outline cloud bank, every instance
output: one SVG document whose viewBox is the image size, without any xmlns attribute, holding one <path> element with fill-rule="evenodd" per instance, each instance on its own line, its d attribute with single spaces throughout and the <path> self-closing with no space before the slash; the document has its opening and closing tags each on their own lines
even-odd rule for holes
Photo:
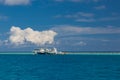
<svg viewBox="0 0 120 80">
<path fill-rule="evenodd" d="M 37 45 L 52 44 L 54 41 L 54 37 L 58 34 L 52 30 L 42 31 L 36 31 L 30 28 L 27 28 L 22 30 L 22 29 L 18 27 L 12 26 L 10 30 L 10 34 L 9 41 L 13 44 L 17 45 L 24 44 L 27 42 L 33 43 L 33 44 Z"/>
<path fill-rule="evenodd" d="M 0 0 L 0 2 L 6 5 L 26 5 L 30 3 L 32 1 L 28 0 Z"/>
<path fill-rule="evenodd" d="M 110 26 L 106 27 L 86 27 L 74 26 L 64 25 L 60 25 L 62 26 L 58 26 L 53 28 L 52 29 L 60 34 L 60 33 L 65 35 L 72 35 L 85 34 L 120 34 L 120 28 L 116 27 L 111 27 L 113 26 L 109 27 Z M 61 32 L 62 32 L 63 33 L 61 33 Z"/>
</svg>

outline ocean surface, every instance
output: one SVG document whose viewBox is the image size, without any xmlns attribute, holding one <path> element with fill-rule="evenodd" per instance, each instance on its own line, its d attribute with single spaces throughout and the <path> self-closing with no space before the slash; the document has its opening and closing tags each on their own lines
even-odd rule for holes
<svg viewBox="0 0 120 80">
<path fill-rule="evenodd" d="M 23 54 L 0 54 L 0 80 L 120 80 L 120 55 L 71 55 L 73 54 L 69 55 L 41 55 Z"/>
</svg>

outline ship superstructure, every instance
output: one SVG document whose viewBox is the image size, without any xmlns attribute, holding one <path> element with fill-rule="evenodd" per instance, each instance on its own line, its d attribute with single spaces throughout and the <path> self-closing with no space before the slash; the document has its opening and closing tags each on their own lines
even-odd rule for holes
<svg viewBox="0 0 120 80">
<path fill-rule="evenodd" d="M 47 48 L 38 48 L 40 49 L 35 49 L 33 50 L 34 54 L 65 54 L 62 52 L 58 52 L 56 48 L 49 49 Z"/>
</svg>

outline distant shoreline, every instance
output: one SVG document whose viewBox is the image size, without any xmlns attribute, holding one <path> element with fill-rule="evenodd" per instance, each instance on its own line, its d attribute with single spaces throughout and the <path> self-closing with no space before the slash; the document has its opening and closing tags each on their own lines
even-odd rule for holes
<svg viewBox="0 0 120 80">
<path fill-rule="evenodd" d="M 120 51 L 62 51 L 66 54 L 64 55 L 120 55 Z M 25 54 L 30 55 L 28 54 L 32 55 L 34 53 L 31 51 L 0 51 L 1 56 L 3 54 L 7 54 L 5 55 L 9 54 L 7 55 L 11 54 L 18 55 L 24 55 Z"/>
<path fill-rule="evenodd" d="M 63 51 L 61 52 L 68 53 L 120 53 L 120 51 Z M 18 53 L 16 52 L 21 53 L 32 53 L 32 51 L 0 51 L 0 53 Z"/>
<path fill-rule="evenodd" d="M 120 53 L 120 51 L 64 51 L 62 52 L 74 53 Z"/>
</svg>

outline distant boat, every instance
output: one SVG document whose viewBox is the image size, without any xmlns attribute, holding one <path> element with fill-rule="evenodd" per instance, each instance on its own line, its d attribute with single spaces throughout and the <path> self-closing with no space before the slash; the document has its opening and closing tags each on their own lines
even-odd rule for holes
<svg viewBox="0 0 120 80">
<path fill-rule="evenodd" d="M 47 48 L 41 48 L 39 49 L 34 49 L 33 52 L 35 54 L 39 54 L 43 55 L 48 54 L 52 55 L 55 54 L 64 54 L 64 52 L 58 52 L 56 48 L 49 49 Z"/>
</svg>

